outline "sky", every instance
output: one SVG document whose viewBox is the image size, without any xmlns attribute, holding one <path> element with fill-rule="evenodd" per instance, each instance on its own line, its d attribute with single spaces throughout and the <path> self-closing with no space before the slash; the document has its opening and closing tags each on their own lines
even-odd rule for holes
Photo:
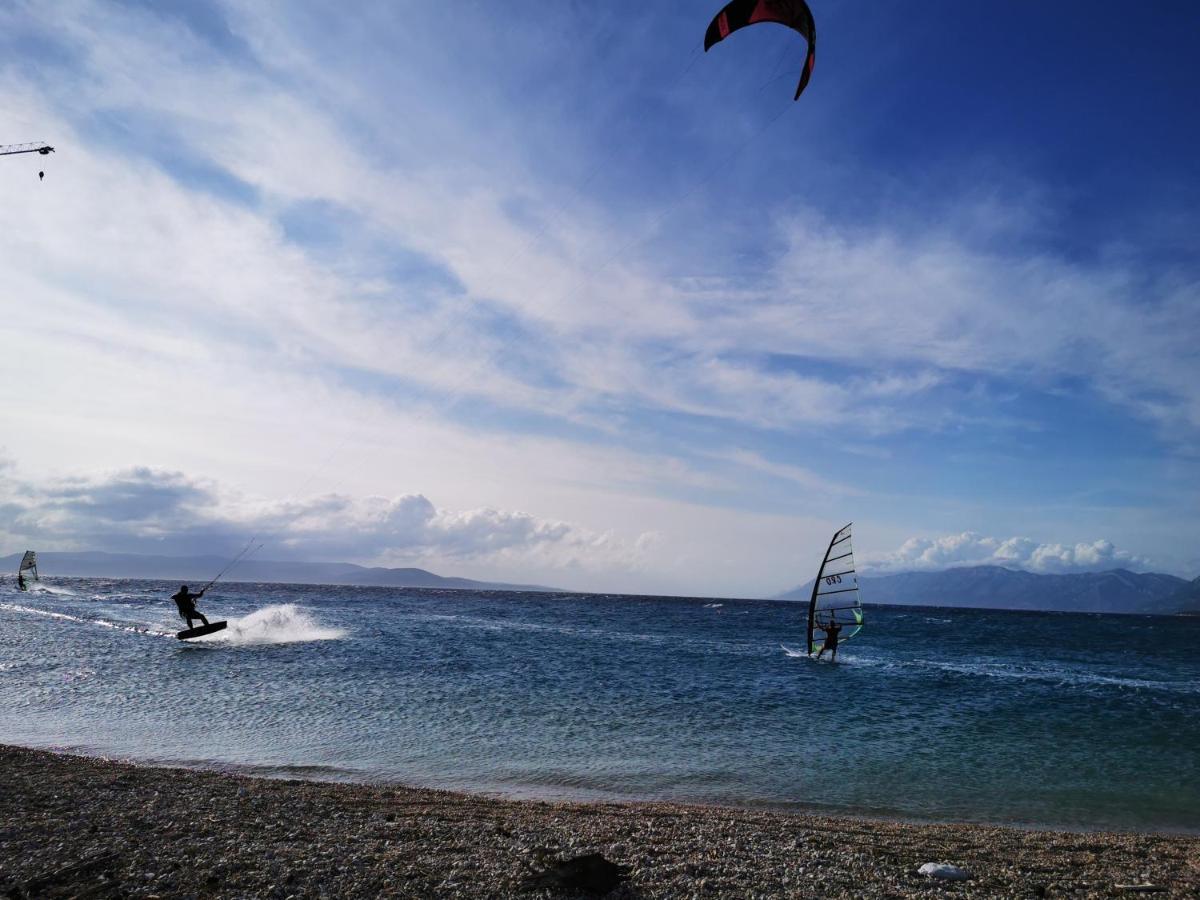
<svg viewBox="0 0 1200 900">
<path fill-rule="evenodd" d="M 991 563 L 1050 573 L 1118 568 L 1200 576 L 1200 118 L 1195 115 L 1200 7 L 1193 3 L 1033 2 L 892 4 L 812 0 L 819 46 L 811 85 L 793 102 L 805 41 L 781 25 L 755 25 L 702 52 L 715 2 L 178 3 L 66 1 L 55 5 L 0 1 L 0 144 L 49 141 L 53 156 L 0 156 L 0 553 L 25 549 L 233 555 L 256 536 L 264 559 L 341 560 L 605 592 L 769 597 L 811 578 L 832 531 L 853 520 L 860 568 L 879 572 Z"/>
</svg>

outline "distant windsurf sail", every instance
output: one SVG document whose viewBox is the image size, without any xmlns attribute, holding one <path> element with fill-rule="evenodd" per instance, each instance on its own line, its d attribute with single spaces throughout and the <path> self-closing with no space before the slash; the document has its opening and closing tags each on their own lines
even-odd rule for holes
<svg viewBox="0 0 1200 900">
<path fill-rule="evenodd" d="M 38 581 L 37 562 L 35 551 L 30 550 L 25 552 L 21 560 L 18 570 L 18 583 L 23 590 L 28 581 Z"/>
<path fill-rule="evenodd" d="M 808 610 L 807 627 L 807 646 L 809 655 L 819 652 L 824 645 L 825 633 L 821 626 L 834 622 L 841 626 L 839 641 L 845 641 L 858 633 L 864 622 L 855 567 L 851 537 L 851 523 L 834 534 L 816 577 Z"/>
</svg>

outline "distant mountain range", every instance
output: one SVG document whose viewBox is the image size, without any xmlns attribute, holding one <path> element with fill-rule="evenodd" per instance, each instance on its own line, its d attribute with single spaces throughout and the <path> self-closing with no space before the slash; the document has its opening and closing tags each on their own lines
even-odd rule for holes
<svg viewBox="0 0 1200 900">
<path fill-rule="evenodd" d="M 1054 611 L 1159 614 L 1200 614 L 1200 577 L 1192 582 L 1171 575 L 1151 573 L 1140 574 L 1121 569 L 1095 573 L 1057 574 L 1037 574 L 995 566 L 977 566 L 950 569 L 936 572 L 915 572 L 859 577 L 863 603 Z M 813 587 L 810 583 L 780 595 L 777 599 L 808 601 Z"/>
<path fill-rule="evenodd" d="M 1184 614 L 1200 616 L 1200 576 L 1186 585 L 1172 600 L 1179 603 L 1181 610 Z"/>
<path fill-rule="evenodd" d="M 227 581 L 306 584 L 324 584 L 490 590 L 551 591 L 556 589 L 541 586 L 486 582 L 463 578 L 440 576 L 419 568 L 363 567 L 355 564 L 246 560 L 233 567 L 222 580 Z M 38 552 L 39 571 L 43 578 L 59 575 L 172 580 L 189 583 L 193 588 L 208 582 L 229 563 L 230 559 L 216 556 L 178 557 L 92 552 L 49 552 Z M 15 573 L 22 555 L 18 553 L 0 558 L 0 573 Z"/>
<path fill-rule="evenodd" d="M 1152 573 L 1139 574 L 1122 569 L 1096 573 L 1060 574 L 1037 574 L 994 566 L 975 566 L 939 571 L 860 576 L 864 603 L 1054 611 L 1200 615 L 1200 578 L 1190 582 L 1176 576 Z M 249 560 L 237 564 L 222 580 L 247 582 L 554 592 L 560 589 L 545 586 L 478 581 L 465 578 L 441 576 L 419 568 L 364 567 L 356 564 Z M 194 588 L 205 583 L 229 563 L 229 558 L 214 556 L 177 557 L 95 552 L 47 552 L 38 552 L 39 568 L 44 578 L 58 575 L 171 580 L 188 583 Z M 809 582 L 774 599 L 808 602 L 813 584 Z M 21 553 L 0 557 L 0 575 L 16 572 Z"/>
</svg>

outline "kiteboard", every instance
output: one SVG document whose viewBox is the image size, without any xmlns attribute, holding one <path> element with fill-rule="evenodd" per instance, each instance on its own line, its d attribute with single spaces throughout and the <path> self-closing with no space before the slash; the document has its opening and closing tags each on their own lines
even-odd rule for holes
<svg viewBox="0 0 1200 900">
<path fill-rule="evenodd" d="M 203 636 L 223 630 L 227 627 L 227 621 L 218 621 L 194 628 L 184 630 L 177 633 L 176 637 L 181 640 L 185 640 Z"/>
</svg>

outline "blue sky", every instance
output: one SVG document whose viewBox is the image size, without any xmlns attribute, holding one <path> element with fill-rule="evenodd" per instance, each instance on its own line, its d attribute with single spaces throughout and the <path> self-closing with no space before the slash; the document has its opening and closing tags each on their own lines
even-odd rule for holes
<svg viewBox="0 0 1200 900">
<path fill-rule="evenodd" d="M 817 1 L 818 63 L 807 93 L 793 104 L 804 41 L 781 26 L 753 26 L 703 54 L 700 41 L 716 4 L 358 4 L 352 13 L 331 4 L 10 4 L 0 7 L 0 143 L 49 140 L 55 156 L 0 158 L 0 186 L 10 226 L 0 237 L 3 284 L 0 469 L 4 546 L 223 553 L 262 532 L 272 557 L 338 558 L 596 590 L 767 595 L 807 579 L 828 533 L 854 519 L 860 554 L 882 570 L 996 561 L 1044 572 L 1124 566 L 1198 575 L 1200 262 L 1200 124 L 1193 112 L 1199 13 L 1193 4 L 1011 3 L 854 4 Z"/>
</svg>

